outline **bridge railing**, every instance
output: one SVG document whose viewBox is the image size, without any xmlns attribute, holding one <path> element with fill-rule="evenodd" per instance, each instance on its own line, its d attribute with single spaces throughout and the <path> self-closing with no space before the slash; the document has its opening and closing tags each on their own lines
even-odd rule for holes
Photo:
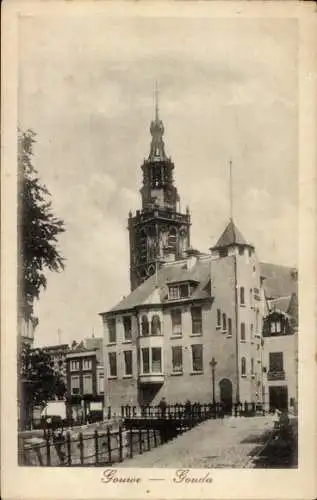
<svg viewBox="0 0 317 500">
<path fill-rule="evenodd" d="M 142 418 L 144 419 L 163 418 L 178 420 L 186 419 L 197 420 L 204 420 L 208 418 L 222 418 L 226 415 L 239 416 L 253 416 L 265 413 L 265 408 L 262 403 L 248 402 L 238 403 L 224 406 L 219 403 L 193 403 L 166 405 L 149 405 L 139 406 L 125 405 L 121 406 L 121 418 Z"/>
</svg>

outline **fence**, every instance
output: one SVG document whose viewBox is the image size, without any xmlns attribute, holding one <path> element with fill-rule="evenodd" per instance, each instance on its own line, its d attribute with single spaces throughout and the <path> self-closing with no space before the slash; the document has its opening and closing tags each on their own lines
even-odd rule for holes
<svg viewBox="0 0 317 500">
<path fill-rule="evenodd" d="M 135 429 L 131 428 L 127 430 L 120 426 L 118 431 L 111 431 L 109 427 L 106 431 L 101 431 L 95 430 L 93 434 L 85 435 L 82 431 L 76 436 L 69 431 L 65 433 L 52 433 L 48 434 L 38 443 L 27 444 L 20 440 L 19 447 L 19 465 L 30 466 L 63 466 L 67 467 L 72 466 L 108 466 L 122 461 L 127 458 L 132 458 L 135 454 L 140 454 L 160 445 L 165 441 L 161 432 L 157 429 Z"/>
<path fill-rule="evenodd" d="M 128 405 L 121 406 L 121 416 L 123 419 L 128 418 L 147 418 L 151 419 L 156 418 L 181 419 L 190 419 L 194 421 L 209 418 L 221 418 L 226 414 L 234 416 L 252 416 L 265 413 L 264 406 L 260 404 L 244 402 L 245 403 L 237 403 L 228 405 L 225 407 L 218 403 L 213 404 L 209 403 L 180 404 L 168 405 L 164 408 L 159 406 L 140 406 L 140 407 Z"/>
<path fill-rule="evenodd" d="M 121 407 L 121 421 L 117 423 L 117 428 L 113 428 L 109 425 L 105 428 L 100 428 L 93 431 L 88 428 L 83 432 L 75 429 L 65 431 L 61 429 L 45 429 L 43 438 L 19 437 L 19 464 L 33 466 L 105 466 L 120 462 L 129 457 L 145 452 L 170 440 L 205 420 L 212 418 L 223 418 L 226 413 L 220 404 L 206 404 L 194 403 L 194 404 L 158 406 L 147 406 L 139 407 L 127 405 Z M 232 405 L 229 413 L 235 416 L 253 416 L 264 411 L 262 407 L 248 402 Z M 109 406 L 108 416 L 113 415 Z"/>
</svg>

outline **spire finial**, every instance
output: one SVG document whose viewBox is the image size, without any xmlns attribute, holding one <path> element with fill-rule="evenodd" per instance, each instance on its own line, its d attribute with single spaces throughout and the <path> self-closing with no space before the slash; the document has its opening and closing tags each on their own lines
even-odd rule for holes
<svg viewBox="0 0 317 500">
<path fill-rule="evenodd" d="M 159 99 L 159 95 L 158 84 L 157 80 L 155 80 L 155 118 L 157 122 L 159 119 L 159 105 L 158 103 Z"/>
</svg>

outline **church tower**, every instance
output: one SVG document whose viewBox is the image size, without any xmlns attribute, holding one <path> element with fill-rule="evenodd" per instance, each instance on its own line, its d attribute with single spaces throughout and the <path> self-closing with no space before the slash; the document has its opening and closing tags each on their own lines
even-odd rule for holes
<svg viewBox="0 0 317 500">
<path fill-rule="evenodd" d="M 185 214 L 180 213 L 180 199 L 173 178 L 174 165 L 171 158 L 167 157 L 163 140 L 164 126 L 159 116 L 158 101 L 158 93 L 156 89 L 155 96 L 155 116 L 150 126 L 151 142 L 149 157 L 144 161 L 141 167 L 143 175 L 143 183 L 140 191 L 142 203 L 142 210 L 137 210 L 134 217 L 130 211 L 128 222 L 130 249 L 130 280 L 131 292 L 150 276 L 156 273 L 160 266 L 165 262 L 182 258 L 190 244 L 190 216 L 188 207 Z"/>
</svg>

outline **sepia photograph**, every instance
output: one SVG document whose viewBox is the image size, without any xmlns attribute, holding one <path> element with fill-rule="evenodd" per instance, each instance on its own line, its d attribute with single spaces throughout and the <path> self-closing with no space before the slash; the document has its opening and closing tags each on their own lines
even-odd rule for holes
<svg viewBox="0 0 317 500">
<path fill-rule="evenodd" d="M 17 466 L 28 470 L 90 468 L 99 473 L 101 483 L 139 483 L 131 469 L 174 469 L 173 483 L 210 485 L 216 469 L 282 470 L 299 471 L 301 395 L 299 387 L 299 209 L 299 128 L 300 96 L 299 25 L 297 17 L 181 15 L 181 8 L 155 15 L 145 9 L 118 15 L 105 10 L 68 15 L 57 9 L 50 16 L 45 11 L 20 13 L 17 20 L 17 127 L 17 277 L 16 392 Z"/>
</svg>

